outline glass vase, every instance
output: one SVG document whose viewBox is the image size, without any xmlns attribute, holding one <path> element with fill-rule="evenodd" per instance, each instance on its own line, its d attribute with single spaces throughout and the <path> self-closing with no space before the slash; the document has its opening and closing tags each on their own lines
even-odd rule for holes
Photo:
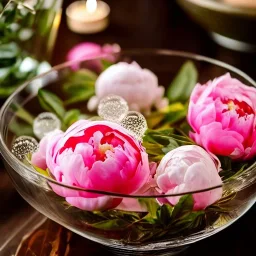
<svg viewBox="0 0 256 256">
<path fill-rule="evenodd" d="M 3 0 L 0 4 L 0 98 L 4 98 L 8 96 L 23 82 L 30 79 L 35 76 L 46 71 L 50 68 L 50 61 L 52 52 L 61 18 L 61 10 L 62 0 Z"/>
</svg>

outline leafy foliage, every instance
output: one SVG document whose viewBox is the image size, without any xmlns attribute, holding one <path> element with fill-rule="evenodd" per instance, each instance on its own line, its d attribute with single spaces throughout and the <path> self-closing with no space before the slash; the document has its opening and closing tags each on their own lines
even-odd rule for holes
<svg viewBox="0 0 256 256">
<path fill-rule="evenodd" d="M 183 145 L 194 144 L 188 136 L 178 135 L 175 132 L 175 128 L 171 128 L 167 129 L 157 130 L 152 130 L 148 129 L 145 134 L 143 140 L 143 146 L 145 147 L 151 161 L 160 161 L 164 155 L 173 149 Z"/>
<path fill-rule="evenodd" d="M 79 120 L 79 119 L 81 115 L 81 113 L 79 109 L 73 109 L 69 110 L 65 113 L 63 121 L 66 126 L 68 127 L 78 120 Z"/>
<path fill-rule="evenodd" d="M 43 89 L 39 89 L 41 90 L 38 90 L 38 98 L 41 106 L 46 110 L 55 114 L 56 114 L 62 121 L 65 114 L 65 110 L 63 102 L 58 96 L 51 92 Z"/>
<path fill-rule="evenodd" d="M 87 100 L 92 96 L 94 95 L 95 91 L 95 82 L 97 78 L 97 75 L 93 72 L 87 69 L 81 69 L 81 70 L 73 72 L 68 78 L 67 82 L 63 85 L 63 89 L 66 94 L 67 94 L 69 98 L 64 103 L 66 106 L 72 104 L 79 102 L 82 102 Z"/>
<path fill-rule="evenodd" d="M 103 70 L 105 70 L 111 66 L 112 64 L 113 66 L 113 63 L 107 60 L 103 59 L 104 60 L 101 60 L 103 68 Z"/>
<path fill-rule="evenodd" d="M 37 74 L 37 71 L 40 66 L 38 62 L 31 58 L 27 57 L 27 55 L 22 52 L 16 43 L 13 42 L 8 44 L 0 44 L 0 97 L 7 97 L 18 87 L 16 86 L 20 84 L 31 78 Z M 24 62 L 31 62 L 31 68 L 27 69 L 20 68 L 25 65 Z"/>
<path fill-rule="evenodd" d="M 140 203 L 147 208 L 148 212 L 131 212 L 112 209 L 102 212 L 94 211 L 96 212 L 79 211 L 77 212 L 87 228 L 91 229 L 91 228 L 99 232 L 105 231 L 107 236 L 114 232 L 116 236 L 121 233 L 121 238 L 124 243 L 135 244 L 143 242 L 147 242 L 152 239 L 156 240 L 162 238 L 167 239 L 172 237 L 179 233 L 180 234 L 188 234 L 197 230 L 205 227 L 204 215 L 204 211 L 193 211 L 193 199 L 192 195 L 186 195 L 181 197 L 178 203 L 174 206 L 167 203 L 165 204 L 159 205 L 156 200 L 151 198 L 147 199 L 144 198 L 138 199 Z M 77 210 L 71 206 L 66 210 L 73 213 Z"/>
<path fill-rule="evenodd" d="M 43 1 L 39 0 L 35 3 L 34 7 L 30 7 L 29 5 L 23 4 L 23 1 L 14 0 L 10 1 L 4 1 L 5 7 L 1 3 L 0 10 L 0 79 L 0 97 L 4 98 L 10 95 L 19 85 L 37 75 L 40 73 L 40 63 L 35 59 L 33 54 L 28 53 L 29 43 L 31 47 L 30 49 L 34 49 L 31 44 L 35 42 L 35 36 L 39 36 L 41 40 L 48 39 L 56 12 L 56 8 L 53 8 L 57 1 L 52 1 L 52 5 L 48 9 L 42 8 Z M 28 61 L 30 61 L 30 65 L 26 65 Z M 26 49 L 24 49 L 23 45 L 26 45 Z"/>
<path fill-rule="evenodd" d="M 24 135 L 28 136 L 32 136 L 34 135 L 32 127 L 32 125 L 26 123 L 20 122 L 15 121 L 17 120 L 13 120 L 10 124 L 9 129 L 15 134 L 17 135 L 15 136 L 24 136 Z"/>
<path fill-rule="evenodd" d="M 167 94 L 168 97 L 170 102 L 186 102 L 189 98 L 192 91 L 197 82 L 198 74 L 197 70 L 193 62 L 189 61 L 188 61 L 183 64 L 183 65 L 178 73 L 172 82 L 168 89 Z"/>
<path fill-rule="evenodd" d="M 219 161 L 220 160 L 222 169 L 219 174 L 223 181 L 224 180 L 228 180 L 233 179 L 242 172 L 248 167 L 250 163 L 248 162 L 233 162 L 231 158 L 223 156 L 218 156 Z"/>
<path fill-rule="evenodd" d="M 168 125 L 169 126 L 173 125 L 178 122 L 184 120 L 187 114 L 188 105 L 187 104 L 183 104 L 180 102 L 174 102 L 176 103 L 172 103 L 166 107 L 152 113 L 148 116 L 146 117 L 148 125 L 151 129 L 159 127 Z"/>
</svg>

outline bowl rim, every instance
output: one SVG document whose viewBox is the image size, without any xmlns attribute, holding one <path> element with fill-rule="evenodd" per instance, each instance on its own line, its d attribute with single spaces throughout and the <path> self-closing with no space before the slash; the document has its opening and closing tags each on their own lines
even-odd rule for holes
<svg viewBox="0 0 256 256">
<path fill-rule="evenodd" d="M 178 0 L 178 2 L 189 2 L 195 5 L 206 8 L 216 11 L 223 12 L 229 14 L 233 14 L 241 16 L 246 16 L 246 17 L 250 16 L 252 17 L 256 17 L 256 8 L 248 7 L 244 6 L 234 5 L 228 3 L 210 0 Z"/>
<path fill-rule="evenodd" d="M 65 188 L 70 189 L 81 192 L 85 192 L 116 197 L 125 198 L 163 198 L 171 196 L 181 196 L 189 194 L 194 194 L 209 191 L 223 187 L 230 184 L 232 180 L 227 180 L 216 186 L 209 187 L 204 189 L 182 192 L 183 193 L 163 194 L 127 194 L 98 190 L 88 189 L 80 187 L 68 185 L 57 181 L 50 177 L 46 177 L 46 176 L 29 167 L 24 163 L 16 158 L 11 152 L 6 144 L 5 144 L 3 135 L 5 131 L 3 122 L 0 122 L 0 153 L 8 164 L 13 168 L 13 170 L 23 177 L 23 178 L 28 179 L 27 175 L 24 176 L 15 170 L 21 167 L 27 172 L 32 174 L 30 175 L 35 175 L 51 184 L 51 183 Z M 176 57 L 189 58 L 198 61 L 206 62 L 220 67 L 225 68 L 235 73 L 244 78 L 244 79 L 255 87 L 256 87 L 256 82 L 249 76 L 245 73 L 239 69 L 231 65 L 221 61 L 215 59 L 192 53 L 183 51 L 170 50 L 166 49 L 152 49 L 132 49 L 124 50 L 114 55 L 125 55 L 130 54 L 143 55 L 148 54 L 155 55 L 172 56 Z M 85 58 L 78 60 L 70 61 L 57 65 L 53 67 L 48 71 L 27 81 L 20 86 L 10 95 L 4 103 L 0 110 L 0 120 L 5 117 L 11 104 L 13 99 L 21 92 L 33 81 L 44 76 L 75 64 L 93 60 L 98 60 L 110 55 L 108 54 L 103 54 L 94 58 Z M 244 172 L 250 171 L 256 167 L 256 160 L 252 165 L 247 168 Z"/>
</svg>

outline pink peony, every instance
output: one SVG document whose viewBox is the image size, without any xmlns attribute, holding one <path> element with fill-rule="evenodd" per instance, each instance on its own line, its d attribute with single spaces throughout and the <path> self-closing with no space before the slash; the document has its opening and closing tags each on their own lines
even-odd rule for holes
<svg viewBox="0 0 256 256">
<path fill-rule="evenodd" d="M 127 130 L 118 124 L 105 121 L 97 121 L 91 122 L 84 120 L 80 120 L 70 126 L 66 132 L 53 133 L 45 137 L 40 143 L 39 151 L 32 156 L 32 164 L 43 168 L 47 167 L 58 182 L 68 185 L 95 190 L 126 194 L 133 194 L 143 187 L 149 179 L 150 171 L 147 154 L 141 144 L 128 134 Z M 120 199 L 93 193 L 81 192 L 65 188 L 52 183 L 51 185 L 54 191 L 61 196 L 65 197 L 67 202 L 74 206 L 84 210 L 102 210 L 115 207 L 122 201 Z"/>
<path fill-rule="evenodd" d="M 188 193 L 193 191 L 205 189 L 223 184 L 218 173 L 218 167 L 216 167 L 214 160 L 205 150 L 198 146 L 194 145 L 185 145 L 177 148 L 167 153 L 162 159 L 157 169 L 155 177 L 157 183 L 162 193 L 167 194 L 184 193 Z M 211 190 L 193 194 L 194 204 L 194 210 L 204 209 L 221 198 L 222 194 L 222 188 L 219 188 Z M 172 197 L 167 197 L 166 200 L 173 205 L 177 204 L 181 196 L 174 196 Z"/>
<path fill-rule="evenodd" d="M 190 137 L 198 144 L 204 147 L 207 151 L 217 155 L 227 156 L 233 159 L 239 159 L 246 160 L 256 156 L 256 131 L 255 127 L 256 121 L 255 117 L 256 101 L 256 89 L 245 85 L 236 79 L 231 78 L 230 73 L 208 82 L 208 83 L 204 85 L 197 84 L 191 95 L 188 114 L 187 118 L 189 123 L 195 132 L 190 134 Z"/>
<path fill-rule="evenodd" d="M 158 78 L 154 73 L 147 69 L 142 69 L 136 62 L 130 63 L 120 62 L 113 65 L 100 74 L 95 84 L 96 96 L 91 98 L 88 104 L 89 110 L 95 110 L 100 100 L 108 95 L 112 94 L 120 96 L 126 100 L 129 106 L 130 110 L 138 111 L 140 112 L 149 113 L 152 107 L 160 108 L 164 107 L 168 104 L 168 100 L 164 96 L 164 87 L 158 85 Z"/>
<path fill-rule="evenodd" d="M 114 54 L 120 52 L 120 47 L 117 43 L 112 45 L 108 44 L 101 46 L 97 44 L 89 42 L 85 42 L 79 44 L 75 46 L 68 52 L 67 57 L 67 61 L 82 60 L 88 59 L 89 60 L 93 58 L 104 56 L 108 61 L 114 62 L 115 60 Z M 91 62 L 90 68 L 92 65 L 93 67 L 97 71 L 101 71 L 102 67 L 101 68 L 101 63 L 95 60 L 92 64 Z M 73 69 L 79 69 L 79 64 L 73 64 Z"/>
</svg>

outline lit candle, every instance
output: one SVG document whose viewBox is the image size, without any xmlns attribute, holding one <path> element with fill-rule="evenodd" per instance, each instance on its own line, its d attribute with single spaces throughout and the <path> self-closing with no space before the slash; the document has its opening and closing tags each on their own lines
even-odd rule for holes
<svg viewBox="0 0 256 256">
<path fill-rule="evenodd" d="M 69 5 L 66 11 L 67 19 L 67 23 L 70 29 L 74 32 L 83 34 L 96 33 L 101 31 L 105 29 L 108 25 L 109 21 L 108 17 L 110 12 L 110 7 L 104 2 L 102 1 L 90 0 L 85 1 L 77 1 Z"/>
</svg>

